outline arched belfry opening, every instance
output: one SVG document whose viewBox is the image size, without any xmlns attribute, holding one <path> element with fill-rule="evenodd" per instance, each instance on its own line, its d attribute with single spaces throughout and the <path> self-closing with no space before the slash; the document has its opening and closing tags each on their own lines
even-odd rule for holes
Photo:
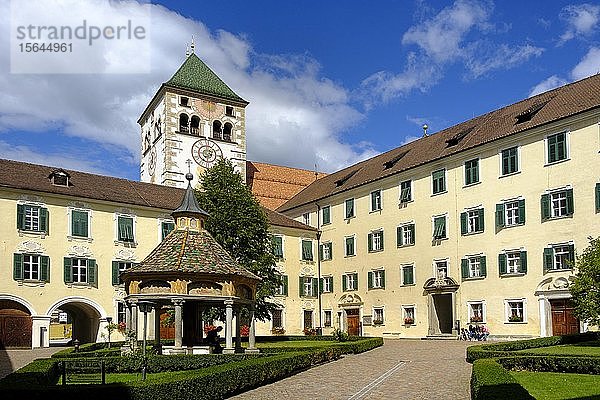
<svg viewBox="0 0 600 400">
<path fill-rule="evenodd" d="M 138 304 L 151 304 L 154 311 L 155 332 L 160 332 L 160 315 L 165 308 L 174 309 L 175 347 L 169 349 L 169 353 L 194 353 L 196 349 L 202 345 L 203 337 L 202 310 L 215 307 L 224 309 L 226 318 L 225 325 L 225 344 L 224 353 L 241 352 L 240 329 L 241 309 L 248 309 L 250 322 L 249 345 L 245 352 L 256 352 L 254 312 L 257 286 L 261 279 L 240 266 L 226 250 L 221 247 L 204 227 L 208 214 L 200 208 L 191 185 L 193 177 L 190 172 L 186 176 L 188 185 L 180 206 L 171 213 L 176 222 L 174 230 L 139 264 L 130 268 L 121 275 L 125 284 L 126 294 L 125 300 L 128 306 L 127 321 L 129 329 L 138 330 Z M 233 328 L 234 314 L 237 322 Z M 234 347 L 233 336 L 237 337 Z M 155 334 L 155 339 L 159 338 L 160 334 Z M 160 348 L 160 340 L 156 344 Z"/>
</svg>

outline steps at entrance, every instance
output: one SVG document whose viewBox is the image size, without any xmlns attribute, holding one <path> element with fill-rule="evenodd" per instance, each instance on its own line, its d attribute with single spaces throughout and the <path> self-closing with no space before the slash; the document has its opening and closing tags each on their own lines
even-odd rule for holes
<svg viewBox="0 0 600 400">
<path fill-rule="evenodd" d="M 425 337 L 422 338 L 422 340 L 458 340 L 458 336 L 457 335 L 449 334 L 440 334 L 438 335 L 429 335 Z"/>
</svg>

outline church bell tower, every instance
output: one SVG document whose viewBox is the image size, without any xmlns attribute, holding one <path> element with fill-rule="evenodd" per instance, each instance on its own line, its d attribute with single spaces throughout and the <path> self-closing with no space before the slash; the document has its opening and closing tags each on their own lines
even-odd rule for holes
<svg viewBox="0 0 600 400">
<path fill-rule="evenodd" d="M 221 80 L 194 52 L 194 44 L 192 40 L 191 51 L 186 51 L 186 59 L 174 75 L 161 86 L 137 121 L 141 128 L 141 160 L 140 171 L 141 181 L 175 187 L 185 188 L 187 184 L 185 177 L 188 169 L 186 160 L 193 160 L 192 172 L 195 178 L 192 186 L 197 187 L 198 179 L 205 170 L 211 167 L 222 157 L 230 160 L 245 182 L 246 174 L 246 147 L 245 108 L 248 104 Z"/>
</svg>

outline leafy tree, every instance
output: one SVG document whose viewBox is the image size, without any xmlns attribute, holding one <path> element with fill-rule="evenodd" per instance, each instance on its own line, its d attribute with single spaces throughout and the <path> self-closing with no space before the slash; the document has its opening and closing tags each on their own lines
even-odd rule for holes
<svg viewBox="0 0 600 400">
<path fill-rule="evenodd" d="M 250 190 L 243 182 L 240 175 L 234 171 L 234 167 L 229 160 L 222 159 L 214 166 L 205 172 L 201 177 L 202 190 L 196 193 L 200 206 L 211 215 L 206 219 L 206 228 L 219 244 L 229 251 L 236 261 L 243 267 L 262 278 L 258 286 L 255 317 L 261 320 L 270 319 L 270 311 L 275 308 L 274 304 L 269 302 L 268 298 L 274 295 L 276 289 L 280 283 L 280 279 L 275 269 L 275 258 L 272 251 L 272 242 L 268 232 L 269 226 L 266 214 Z"/>
<path fill-rule="evenodd" d="M 575 315 L 582 320 L 584 320 L 594 325 L 600 325 L 600 237 L 593 239 L 590 236 L 590 244 L 577 259 L 576 265 L 577 271 L 574 281 L 570 289 L 575 306 Z"/>
</svg>

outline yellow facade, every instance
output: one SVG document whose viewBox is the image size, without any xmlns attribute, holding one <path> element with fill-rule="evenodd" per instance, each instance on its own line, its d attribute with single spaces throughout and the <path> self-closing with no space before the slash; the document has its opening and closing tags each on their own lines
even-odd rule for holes
<svg viewBox="0 0 600 400">
<path fill-rule="evenodd" d="M 322 261 L 322 275 L 333 275 L 334 291 L 322 295 L 323 309 L 338 311 L 354 308 L 359 310 L 363 334 L 396 337 L 420 337 L 439 334 L 437 317 L 449 318 L 453 328 L 446 333 L 454 335 L 472 322 L 473 311 L 468 306 L 473 303 L 483 304 L 483 322 L 494 336 L 546 336 L 552 334 L 551 301 L 570 297 L 568 290 L 573 274 L 572 267 L 545 272 L 543 266 L 544 249 L 558 244 L 573 245 L 578 254 L 587 246 L 589 236 L 597 236 L 600 218 L 595 208 L 595 185 L 599 181 L 600 113 L 596 110 L 500 140 L 319 200 L 318 204 L 308 204 L 285 213 L 301 222 L 309 212 L 313 227 L 317 225 L 317 208 L 330 205 L 332 223 L 318 226 L 322 231 L 321 242 L 333 242 L 333 257 L 332 261 Z M 541 195 L 564 188 L 573 190 L 574 212 L 569 216 L 541 220 Z M 525 199 L 525 223 L 498 229 L 495 222 L 496 204 L 516 198 Z M 499 275 L 499 254 L 512 249 L 527 252 L 527 273 Z M 461 278 L 461 259 L 471 255 L 485 255 L 487 262 L 487 273 L 485 277 L 467 279 Z M 481 233 L 461 234 L 460 215 L 471 208 L 484 208 L 484 229 Z M 566 132 L 567 144 L 567 158 L 561 162 L 548 163 L 546 136 Z M 435 262 L 447 260 L 448 274 L 458 285 L 456 290 L 430 287 L 431 297 L 424 288 L 428 280 L 436 277 Z M 503 176 L 501 172 L 502 150 L 518 146 L 519 163 L 518 172 Z M 397 247 L 396 227 L 411 222 L 415 227 L 415 245 Z M 479 183 L 465 185 L 465 161 L 479 160 Z M 447 239 L 433 240 L 433 217 L 442 215 L 447 217 Z M 446 169 L 446 190 L 439 194 L 432 194 L 432 171 Z M 368 252 L 368 233 L 381 229 L 384 233 L 384 250 Z M 378 269 L 385 269 L 385 288 L 368 289 L 368 273 Z M 342 291 L 342 274 L 357 273 L 359 282 L 357 291 Z M 400 204 L 400 182 L 412 179 L 412 202 Z M 510 301 L 522 302 L 523 322 L 510 322 Z M 414 264 L 415 283 L 410 285 L 402 285 L 401 267 Z M 356 256 L 344 256 L 344 239 L 350 236 L 356 237 Z M 371 191 L 382 190 L 382 209 L 371 212 Z M 345 218 L 345 200 L 354 198 L 356 217 Z M 415 307 L 415 324 L 406 324 L 404 307 Z M 451 294 L 450 304 L 435 304 L 435 294 Z M 377 308 L 383 309 L 384 319 L 381 325 L 372 324 Z M 346 297 L 350 293 L 355 297 L 348 305 Z"/>
</svg>

